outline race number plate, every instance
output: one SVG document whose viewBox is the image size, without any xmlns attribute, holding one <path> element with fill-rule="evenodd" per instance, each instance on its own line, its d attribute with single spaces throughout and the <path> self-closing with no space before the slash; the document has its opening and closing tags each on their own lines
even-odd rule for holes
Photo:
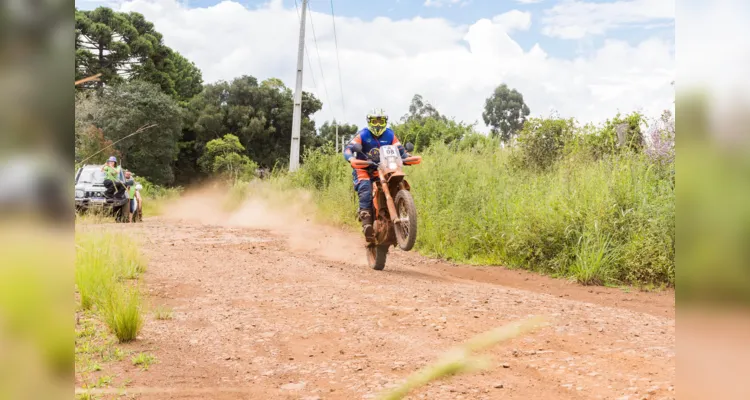
<svg viewBox="0 0 750 400">
<path fill-rule="evenodd" d="M 399 157 L 399 153 L 395 146 L 390 145 L 388 146 L 382 146 L 381 149 L 381 157 L 387 158 L 392 157 Z"/>
</svg>

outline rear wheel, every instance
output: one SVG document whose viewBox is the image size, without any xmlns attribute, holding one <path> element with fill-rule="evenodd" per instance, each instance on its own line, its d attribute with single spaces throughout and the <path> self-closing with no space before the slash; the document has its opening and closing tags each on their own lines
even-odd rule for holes
<svg viewBox="0 0 750 400">
<path fill-rule="evenodd" d="M 402 189 L 397 194 L 395 198 L 395 206 L 398 214 L 399 222 L 394 225 L 396 236 L 400 249 L 404 251 L 408 251 L 412 249 L 416 241 L 417 229 L 417 219 L 416 208 L 413 197 L 409 191 Z"/>
<path fill-rule="evenodd" d="M 385 266 L 388 250 L 389 246 L 385 245 L 377 245 L 371 244 L 367 246 L 367 253 L 368 263 L 370 267 L 376 270 L 383 270 Z"/>
</svg>

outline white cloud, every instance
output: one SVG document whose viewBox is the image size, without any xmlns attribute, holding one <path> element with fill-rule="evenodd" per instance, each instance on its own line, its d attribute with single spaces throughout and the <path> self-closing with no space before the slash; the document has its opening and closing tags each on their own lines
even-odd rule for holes
<svg viewBox="0 0 750 400">
<path fill-rule="evenodd" d="M 569 60 L 551 57 L 538 44 L 526 51 L 507 32 L 529 28 L 529 14 L 515 11 L 468 25 L 456 25 L 442 19 L 416 18 L 396 21 L 381 17 L 369 20 L 336 16 L 336 26 L 346 109 L 344 116 L 338 82 L 336 54 L 330 14 L 312 11 L 320 55 L 330 98 L 326 98 L 311 29 L 308 22 L 307 39 L 317 87 L 313 87 L 309 65 L 305 59 L 304 89 L 313 92 L 324 101 L 324 109 L 314 116 L 319 123 L 334 118 L 361 125 L 366 111 L 374 107 L 384 107 L 395 120 L 408 111 L 409 102 L 415 93 L 421 94 L 443 113 L 468 122 L 480 121 L 479 128 L 486 132 L 481 116 L 484 101 L 497 85 L 504 83 L 521 91 L 533 115 L 548 114 L 552 108 L 562 115 L 575 117 L 582 121 L 601 121 L 619 111 L 628 112 L 638 108 L 656 116 L 673 102 L 673 91 L 670 83 L 674 78 L 674 43 L 654 38 L 635 45 L 611 40 L 585 56 Z M 122 6 L 122 10 L 142 12 L 164 36 L 165 42 L 195 62 L 202 71 L 206 81 L 227 80 L 246 74 L 262 79 L 278 77 L 290 87 L 294 87 L 298 36 L 298 17 L 294 8 L 284 9 L 279 2 L 257 9 L 248 9 L 236 2 L 226 1 L 212 7 L 185 9 L 174 0 L 132 0 Z"/>
<path fill-rule="evenodd" d="M 426 7 L 441 7 L 445 5 L 451 7 L 452 5 L 461 3 L 462 6 L 468 4 L 468 1 L 456 0 L 425 0 L 424 5 Z"/>
<path fill-rule="evenodd" d="M 512 10 L 503 14 L 493 17 L 492 21 L 498 24 L 505 29 L 506 32 L 510 32 L 516 30 L 528 30 L 531 25 L 531 12 L 522 12 L 518 10 Z"/>
<path fill-rule="evenodd" d="M 613 29 L 629 26 L 649 27 L 655 21 L 663 22 L 668 21 L 673 23 L 675 15 L 675 0 L 621 0 L 605 3 L 574 0 L 565 0 L 553 7 L 544 11 L 545 16 L 542 20 L 544 34 L 565 39 L 579 39 L 589 35 L 602 35 Z"/>
<path fill-rule="evenodd" d="M 544 0 L 514 0 L 518 3 L 525 4 L 533 4 L 542 2 Z"/>
</svg>

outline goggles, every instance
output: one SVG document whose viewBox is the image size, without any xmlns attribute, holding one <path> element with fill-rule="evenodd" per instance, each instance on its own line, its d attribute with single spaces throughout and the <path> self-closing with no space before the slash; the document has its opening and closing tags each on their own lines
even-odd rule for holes
<svg viewBox="0 0 750 400">
<path fill-rule="evenodd" d="M 376 126 L 385 126 L 387 122 L 387 118 L 385 117 L 369 117 L 368 120 L 369 124 Z"/>
</svg>

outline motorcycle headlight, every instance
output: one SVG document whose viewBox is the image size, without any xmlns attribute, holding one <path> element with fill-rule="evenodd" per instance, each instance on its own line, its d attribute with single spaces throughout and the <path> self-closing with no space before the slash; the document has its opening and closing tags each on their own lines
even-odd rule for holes
<svg viewBox="0 0 750 400">
<path fill-rule="evenodd" d="M 84 196 L 84 191 L 82 190 L 76 190 L 75 193 L 75 197 L 78 198 L 83 198 Z"/>
</svg>

